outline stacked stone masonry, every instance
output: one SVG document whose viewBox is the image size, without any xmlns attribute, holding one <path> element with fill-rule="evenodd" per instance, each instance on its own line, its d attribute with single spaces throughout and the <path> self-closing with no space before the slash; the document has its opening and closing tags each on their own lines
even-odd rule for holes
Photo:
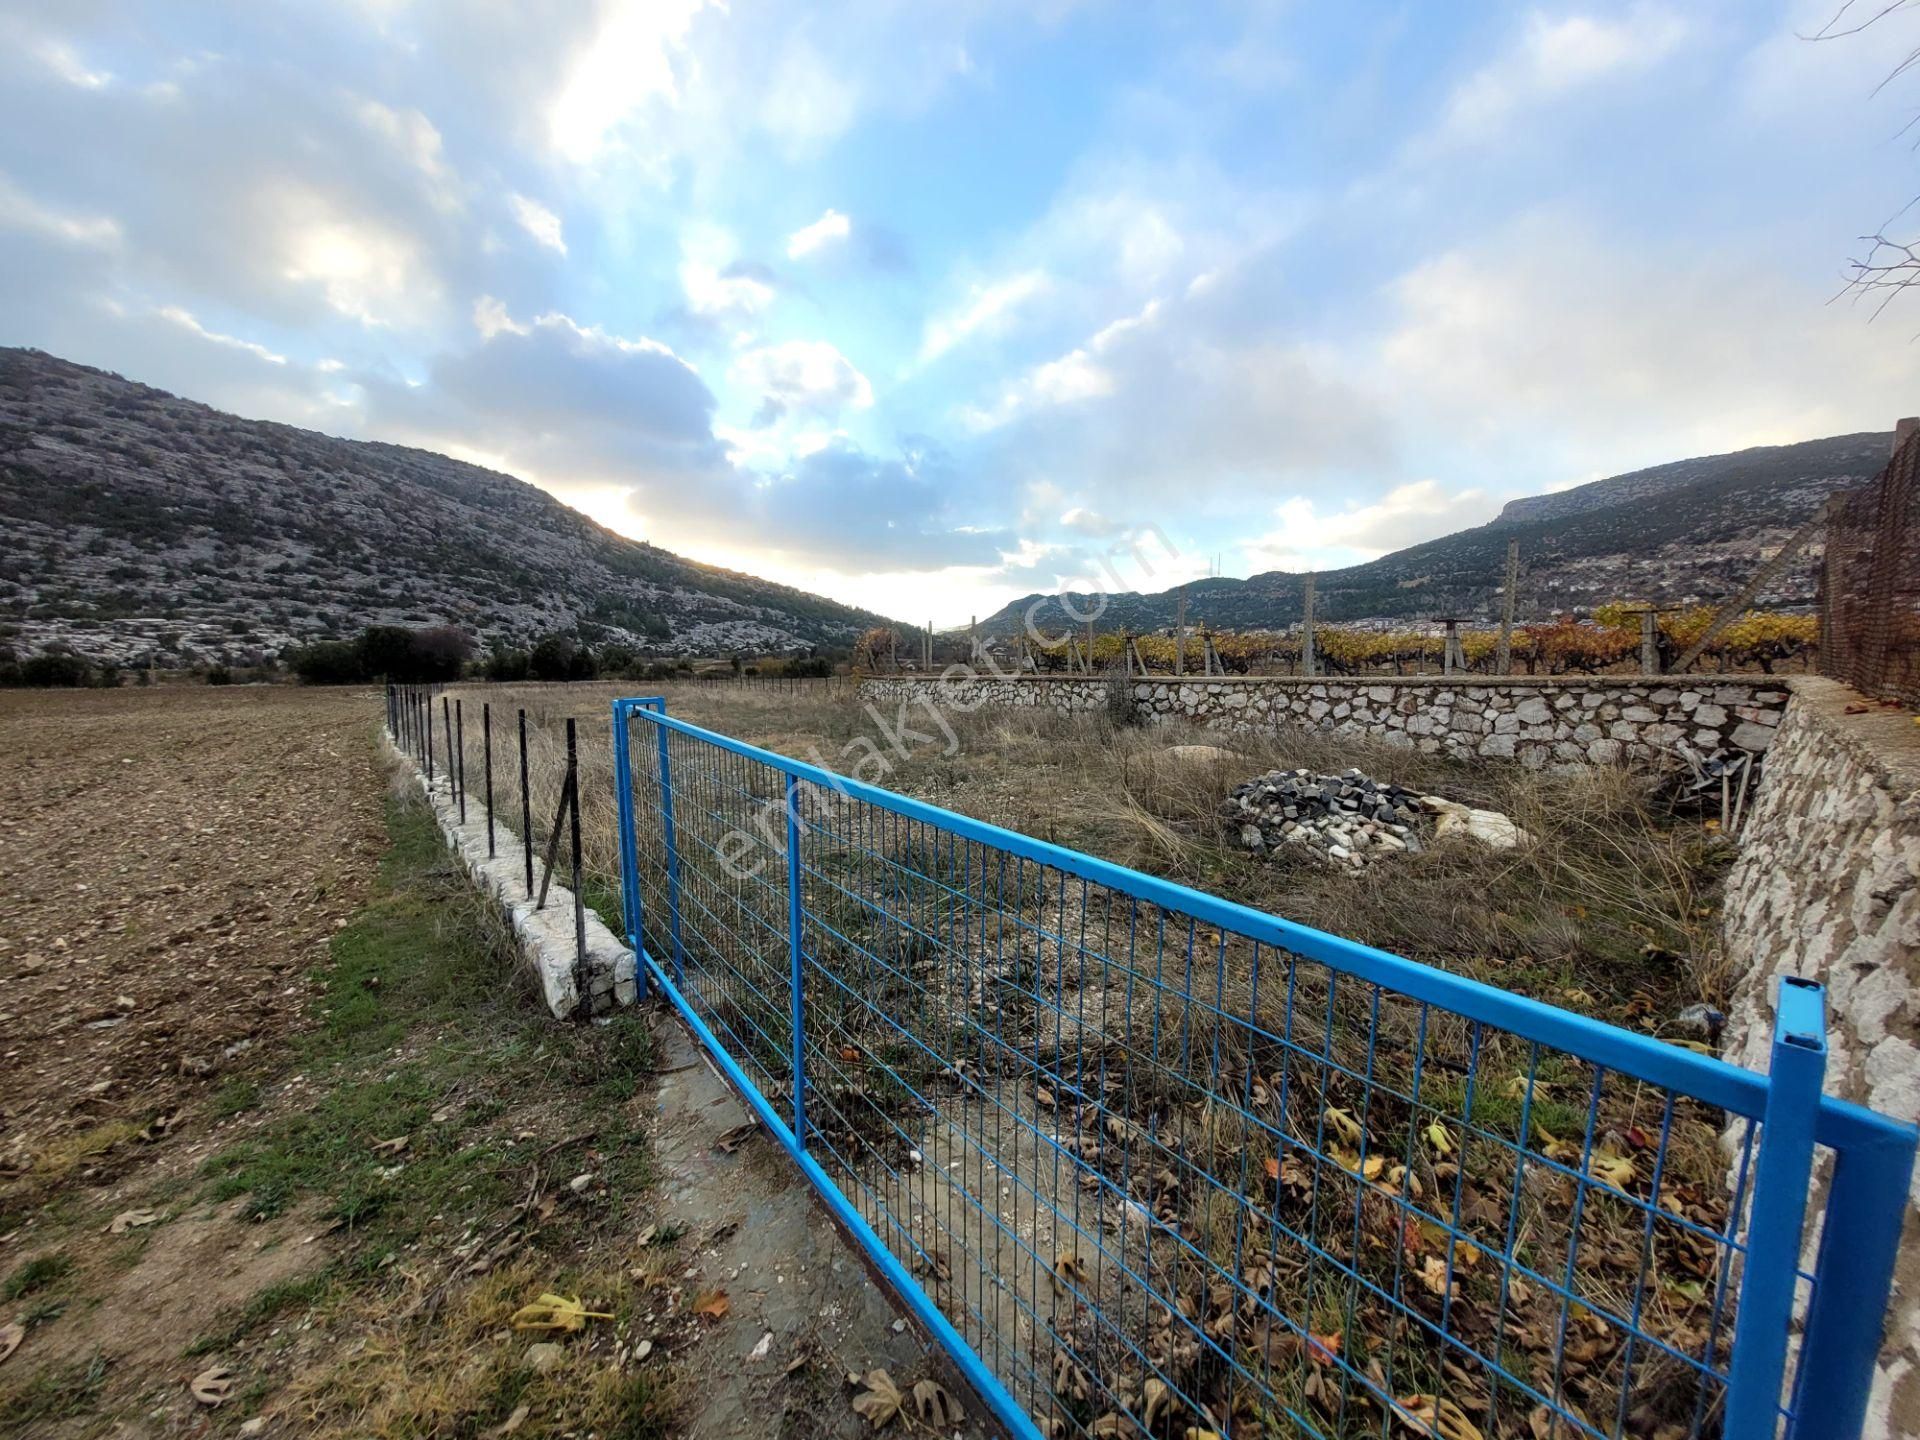
<svg viewBox="0 0 1920 1440">
<path fill-rule="evenodd" d="M 1920 1121 L 1920 818 L 1920 732 L 1910 714 L 1863 703 L 1860 695 L 1830 680 L 1799 679 L 1745 829 L 1740 856 L 1727 881 L 1722 923 L 1725 958 L 1737 983 L 1729 1017 L 1727 1058 L 1750 1069 L 1767 1070 L 1779 976 L 1788 974 L 1818 980 L 1827 987 L 1829 1056 L 1826 1091 L 1902 1120 Z M 1894 1299 L 1864 1433 L 1868 1438 L 1920 1436 L 1920 1250 L 1912 1218 L 1920 1201 L 1920 1174 L 1909 1194 L 1907 1237 L 1897 1266 Z M 1830 1157 L 1822 1153 L 1811 1199 L 1815 1212 L 1821 1207 Z M 1807 1263 L 1811 1267 L 1815 1230 L 1809 1227 Z"/>
<path fill-rule="evenodd" d="M 1266 730 L 1309 725 L 1451 756 L 1511 759 L 1533 768 L 1570 764 L 1615 764 L 1672 754 L 1681 742 L 1706 756 L 1722 749 L 1765 751 L 1790 699 L 1785 682 L 1771 677 L 1571 678 L 1486 680 L 1435 677 L 1390 679 L 1092 679 L 969 675 L 946 678 L 874 678 L 863 683 L 862 694 L 870 700 L 922 700 L 934 688 L 939 702 L 965 711 L 987 706 L 1050 708 L 1068 714 L 1108 709 L 1113 685 L 1124 686 L 1124 703 L 1147 721 L 1184 720 L 1219 729 Z"/>
</svg>

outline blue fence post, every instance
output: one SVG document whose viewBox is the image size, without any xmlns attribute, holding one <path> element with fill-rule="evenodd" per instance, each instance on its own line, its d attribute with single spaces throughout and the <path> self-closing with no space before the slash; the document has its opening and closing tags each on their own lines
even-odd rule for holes
<svg viewBox="0 0 1920 1440">
<path fill-rule="evenodd" d="M 799 809 L 799 780 L 788 774 L 785 790 L 787 870 L 789 924 L 793 1095 L 793 1131 L 797 1146 L 804 1150 L 808 1144 L 805 1117 L 803 949 L 803 904 Z"/>
<path fill-rule="evenodd" d="M 630 745 L 630 716 L 633 702 L 615 698 L 612 705 L 617 820 L 619 827 L 619 849 L 624 922 L 635 965 L 635 1002 L 646 999 L 649 991 L 649 978 L 641 957 L 642 949 L 641 899 L 638 882 L 637 839 L 633 810 Z"/>
<path fill-rule="evenodd" d="M 1807 1317 L 1795 1386 L 1794 1440 L 1852 1440 L 1861 1434 L 1882 1339 L 1915 1160 L 1915 1138 L 1911 1129 L 1877 1116 L 1877 1132 L 1870 1140 L 1837 1149 L 1828 1190 L 1813 1293 Z"/>
<path fill-rule="evenodd" d="M 1826 1065 L 1824 989 L 1817 982 L 1783 975 L 1779 983 L 1767 1092 L 1728 1381 L 1723 1433 L 1730 1437 L 1772 1437 L 1777 1431 L 1814 1148 L 1814 1132 Z"/>
<path fill-rule="evenodd" d="M 684 978 L 679 862 L 675 831 L 673 793 L 669 764 L 668 727 L 656 724 L 658 743 L 658 769 L 661 798 L 662 826 L 667 862 L 667 886 L 673 975 L 676 985 L 684 985 Z M 664 715 L 664 699 L 656 707 Z"/>
</svg>

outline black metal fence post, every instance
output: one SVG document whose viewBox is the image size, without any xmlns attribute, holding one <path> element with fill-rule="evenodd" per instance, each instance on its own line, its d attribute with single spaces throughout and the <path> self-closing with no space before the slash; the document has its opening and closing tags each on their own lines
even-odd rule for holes
<svg viewBox="0 0 1920 1440">
<path fill-rule="evenodd" d="M 426 767 L 428 783 L 431 787 L 435 772 L 432 715 L 430 697 L 424 704 L 425 735 L 426 739 Z"/>
<path fill-rule="evenodd" d="M 449 785 L 450 799 L 454 783 L 453 738 L 453 728 L 451 714 L 451 701 L 442 695 L 442 733 L 445 750 L 445 769 Z"/>
<path fill-rule="evenodd" d="M 487 817 L 488 855 L 490 860 L 495 857 L 494 805 L 493 795 L 490 702 L 483 702 L 484 799 Z"/>
<path fill-rule="evenodd" d="M 523 849 L 527 895 L 530 900 L 534 895 L 533 878 L 532 837 L 526 730 L 526 713 L 523 707 L 518 711 L 520 788 L 523 816 Z"/>
<path fill-rule="evenodd" d="M 460 825 L 466 824 L 466 792 L 464 776 L 464 727 L 461 701 L 455 700 L 454 705 L 454 725 L 456 762 L 455 769 Z"/>
</svg>

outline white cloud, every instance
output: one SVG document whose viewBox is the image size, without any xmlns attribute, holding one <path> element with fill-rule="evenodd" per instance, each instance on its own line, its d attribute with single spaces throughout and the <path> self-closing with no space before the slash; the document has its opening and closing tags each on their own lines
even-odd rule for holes
<svg viewBox="0 0 1920 1440">
<path fill-rule="evenodd" d="M 869 382 L 836 347 L 825 341 L 791 341 L 751 350 L 739 356 L 728 374 L 735 382 L 757 390 L 780 410 L 797 410 L 828 417 L 845 408 L 862 409 L 872 406 L 873 392 Z"/>
<path fill-rule="evenodd" d="M 164 306 L 155 311 L 160 317 L 210 342 L 250 354 L 268 363 L 279 365 L 287 365 L 287 357 L 272 351 L 264 346 L 233 336 L 209 330 L 190 312 L 179 306 Z"/>
<path fill-rule="evenodd" d="M 1527 17 L 1525 31 L 1508 50 L 1453 89 L 1439 127 L 1441 140 L 1468 142 L 1490 139 L 1525 111 L 1601 80 L 1653 68 L 1674 52 L 1689 35 L 1686 19 L 1660 5 L 1641 2 L 1616 19 L 1577 14 L 1553 17 L 1536 10 Z"/>
<path fill-rule="evenodd" d="M 504 302 L 493 296 L 480 296 L 474 303 L 472 315 L 474 326 L 484 340 L 503 332 L 525 334 L 528 328 L 516 323 L 506 309 Z"/>
<path fill-rule="evenodd" d="M 44 65 L 63 81 L 78 88 L 92 90 L 102 89 L 113 81 L 111 72 L 96 70 L 86 66 L 77 53 L 68 43 L 48 39 L 35 48 L 37 55 Z"/>
<path fill-rule="evenodd" d="M 517 222 L 537 243 L 564 256 L 568 253 L 560 218 L 552 211 L 537 201 L 517 193 L 509 195 L 509 203 Z"/>
<path fill-rule="evenodd" d="M 269 201 L 277 224 L 282 277 L 293 284 L 315 287 L 331 309 L 372 328 L 422 323 L 438 308 L 440 285 L 415 237 L 381 221 L 341 214 L 328 197 L 303 187 L 287 186 Z"/>
<path fill-rule="evenodd" d="M 443 138 L 438 130 L 424 114 L 416 109 L 398 110 L 372 100 L 361 100 L 356 107 L 356 113 L 363 124 L 386 143 L 427 182 L 427 194 L 432 204 L 444 211 L 458 210 L 463 202 L 461 183 L 445 159 Z"/>
<path fill-rule="evenodd" d="M 681 71 L 687 64 L 688 31 L 708 0 L 618 0 L 607 11 L 598 32 L 578 48 L 575 59 L 547 112 L 549 142 L 563 157 L 580 164 L 592 161 L 608 146 L 615 131 L 637 111 L 652 102 L 677 103 L 681 94 Z"/>
<path fill-rule="evenodd" d="M 116 246 L 123 240 L 122 228 L 116 220 L 108 216 L 75 214 L 44 204 L 17 187 L 4 173 L 0 173 L 0 230 L 10 229 L 29 233 L 75 246 L 98 249 Z"/>
<path fill-rule="evenodd" d="M 855 87 L 829 67 L 824 57 L 809 43 L 799 39 L 789 44 L 780 56 L 761 96 L 760 117 L 763 128 L 783 150 L 791 154 L 801 154 L 839 136 L 852 124 L 859 105 Z"/>
<path fill-rule="evenodd" d="M 751 317 L 764 311 L 774 302 L 777 293 L 763 267 L 743 265 L 737 257 L 737 247 L 731 235 L 721 227 L 705 223 L 688 226 L 682 235 L 682 262 L 678 273 L 689 311 L 709 319 Z"/>
<path fill-rule="evenodd" d="M 1059 518 L 1059 524 L 1069 530 L 1097 538 L 1106 538 L 1120 533 L 1123 527 L 1100 513 L 1083 506 L 1076 506 L 1062 513 Z"/>
<path fill-rule="evenodd" d="M 1799 284 L 1769 268 L 1763 255 L 1709 238 L 1676 255 L 1645 245 L 1628 249 L 1565 213 L 1538 213 L 1412 269 L 1392 289 L 1402 314 L 1380 349 L 1379 368 L 1391 393 L 1409 411 L 1408 424 L 1440 441 L 1527 456 L 1537 476 L 1528 493 L 1566 474 L 1612 473 L 1665 460 L 1885 426 L 1912 404 L 1913 351 L 1908 329 L 1864 324 L 1859 312 L 1827 304 L 1814 276 Z"/>
<path fill-rule="evenodd" d="M 1149 301 L 1137 314 L 1120 318 L 1103 327 L 1084 346 L 1037 366 L 1004 389 L 998 402 L 988 408 L 963 407 L 962 420 L 975 432 L 998 428 L 1020 414 L 1038 408 L 1067 405 L 1112 394 L 1116 384 L 1113 374 L 1096 359 L 1139 329 L 1153 323 L 1161 308 L 1158 299 Z"/>
<path fill-rule="evenodd" d="M 1362 563 L 1385 553 L 1491 520 L 1498 512 L 1501 502 L 1478 487 L 1452 492 L 1428 478 L 1397 486 L 1373 503 L 1322 513 L 1314 498 L 1297 494 L 1276 507 L 1277 528 L 1241 546 L 1253 570 L 1323 568 Z"/>
<path fill-rule="evenodd" d="M 1000 328 L 1008 323 L 1019 308 L 1050 289 L 1052 281 L 1044 271 L 1030 270 L 985 285 L 974 285 L 964 303 L 928 322 L 921 350 L 922 360 L 936 359 L 975 334 Z"/>
<path fill-rule="evenodd" d="M 800 259 L 811 255 L 836 242 L 844 241 L 851 232 L 851 222 L 846 215 L 829 208 L 818 220 L 793 232 L 789 237 L 786 252 L 790 259 Z"/>
</svg>

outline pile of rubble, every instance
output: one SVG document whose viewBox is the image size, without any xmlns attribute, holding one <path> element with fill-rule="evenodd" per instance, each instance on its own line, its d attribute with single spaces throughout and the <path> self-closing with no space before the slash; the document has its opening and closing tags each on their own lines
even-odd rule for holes
<svg viewBox="0 0 1920 1440">
<path fill-rule="evenodd" d="M 1273 771 L 1236 786 L 1222 808 L 1226 819 L 1239 825 L 1238 841 L 1245 848 L 1262 853 L 1299 845 L 1335 864 L 1358 869 L 1381 855 L 1422 850 L 1428 840 L 1459 836 L 1498 848 L 1510 848 L 1527 840 L 1526 833 L 1500 812 L 1476 809 L 1436 796 L 1424 796 L 1398 785 L 1378 782 L 1356 768 L 1337 775 L 1319 775 L 1305 769 Z"/>
</svg>

